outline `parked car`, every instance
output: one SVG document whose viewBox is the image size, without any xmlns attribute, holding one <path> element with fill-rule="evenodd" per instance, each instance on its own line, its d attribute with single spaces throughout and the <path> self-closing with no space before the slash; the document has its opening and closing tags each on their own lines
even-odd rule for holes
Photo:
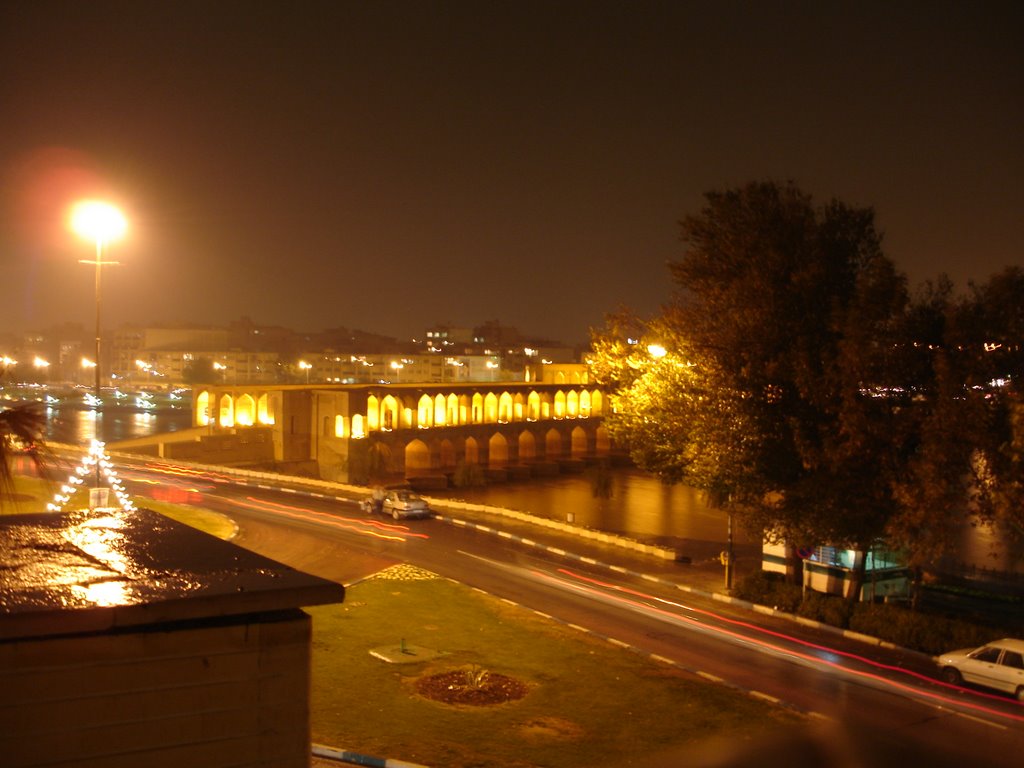
<svg viewBox="0 0 1024 768">
<path fill-rule="evenodd" d="M 432 513 L 425 499 L 414 492 L 404 489 L 388 490 L 383 496 L 378 498 L 370 497 L 362 500 L 359 505 L 365 512 L 387 514 L 396 519 L 412 517 L 429 517 Z"/>
<path fill-rule="evenodd" d="M 989 643 L 979 648 L 953 651 L 942 655 L 937 658 L 942 677 L 947 683 L 960 684 L 964 681 L 1013 694 L 1019 701 L 1024 702 L 1024 640 L 1007 638 Z"/>
</svg>

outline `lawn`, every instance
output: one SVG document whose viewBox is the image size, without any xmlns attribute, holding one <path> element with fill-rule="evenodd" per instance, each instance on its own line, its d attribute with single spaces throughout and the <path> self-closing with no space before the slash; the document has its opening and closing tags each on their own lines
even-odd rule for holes
<svg viewBox="0 0 1024 768">
<path fill-rule="evenodd" d="M 802 721 L 798 715 L 728 688 L 709 683 L 458 584 L 401 566 L 382 575 L 400 574 L 407 578 L 374 578 L 349 587 L 344 604 L 307 609 L 314 619 L 312 678 L 312 729 L 314 742 L 364 754 L 437 766 L 465 767 L 645 765 L 644 756 L 725 736 L 735 744 Z M 481 707 L 443 705 L 420 696 L 413 687 L 419 677 L 457 669 L 490 671 L 515 678 L 529 685 L 529 694 L 517 701 Z M 403 663 L 390 663 L 371 656 L 371 651 L 403 646 L 416 652 Z M 427 650 L 440 653 L 437 657 L 415 660 Z"/>
</svg>

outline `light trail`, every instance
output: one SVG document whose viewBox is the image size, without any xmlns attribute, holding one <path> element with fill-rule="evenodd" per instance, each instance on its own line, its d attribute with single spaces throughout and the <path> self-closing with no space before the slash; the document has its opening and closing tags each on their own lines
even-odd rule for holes
<svg viewBox="0 0 1024 768">
<path fill-rule="evenodd" d="M 412 538 L 429 539 L 427 534 L 413 532 L 406 526 L 378 521 L 344 517 L 300 507 L 262 500 L 250 496 L 244 501 L 224 497 L 223 501 L 239 506 L 280 515 L 307 522 L 311 522 L 384 540 L 405 542 Z M 373 528 L 378 530 L 368 530 Z"/>
<path fill-rule="evenodd" d="M 572 582 L 538 570 L 529 571 L 535 578 L 571 588 L 633 609 L 697 628 L 704 632 L 723 636 L 754 645 L 778 655 L 799 659 L 811 666 L 825 666 L 842 673 L 936 703 L 954 708 L 965 708 L 988 715 L 1024 723 L 1024 715 L 1009 713 L 970 701 L 960 701 L 868 671 L 848 667 L 843 664 L 769 642 L 724 627 L 720 627 L 630 598 L 634 597 L 701 614 L 719 621 L 772 636 L 776 638 L 832 654 L 851 658 L 876 668 L 891 672 L 898 672 L 958 691 L 993 699 L 1005 703 L 1013 703 L 1006 699 L 943 683 L 923 675 L 817 644 L 708 611 L 699 609 L 632 589 L 578 574 L 567 569 L 559 569 L 555 572 L 572 579 Z M 631 597 L 620 597 L 617 592 Z"/>
</svg>

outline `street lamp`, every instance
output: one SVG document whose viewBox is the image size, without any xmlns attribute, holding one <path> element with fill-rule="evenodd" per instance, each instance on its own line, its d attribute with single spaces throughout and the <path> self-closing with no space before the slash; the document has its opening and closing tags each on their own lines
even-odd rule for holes
<svg viewBox="0 0 1024 768">
<path fill-rule="evenodd" d="M 103 261 L 103 250 L 105 245 L 123 235 L 127 227 L 126 219 L 117 208 L 105 202 L 91 200 L 75 204 L 71 214 L 71 227 L 80 236 L 95 243 L 95 260 L 80 259 L 79 263 L 95 265 L 95 301 L 96 315 L 95 338 L 95 366 L 94 393 L 98 409 L 101 395 L 101 274 L 103 266 L 114 265 L 119 262 Z"/>
<path fill-rule="evenodd" d="M 390 366 L 396 373 L 396 382 L 400 384 L 401 371 L 404 367 L 403 363 L 395 361 L 390 362 Z"/>
<path fill-rule="evenodd" d="M 305 379 L 307 386 L 309 382 L 309 372 L 313 365 L 303 360 L 300 360 L 298 364 L 299 368 L 305 371 Z"/>
</svg>

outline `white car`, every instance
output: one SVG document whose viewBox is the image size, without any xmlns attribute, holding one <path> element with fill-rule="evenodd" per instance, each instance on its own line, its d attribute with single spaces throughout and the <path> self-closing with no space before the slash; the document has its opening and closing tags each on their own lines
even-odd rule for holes
<svg viewBox="0 0 1024 768">
<path fill-rule="evenodd" d="M 940 656 L 936 659 L 941 671 L 942 678 L 948 683 L 959 684 L 964 681 L 1013 694 L 1018 701 L 1024 702 L 1024 640 L 1011 639 L 1007 638 L 989 643 L 979 648 L 953 651 Z"/>
<path fill-rule="evenodd" d="M 391 515 L 395 519 L 407 517 L 429 517 L 431 512 L 425 499 L 410 490 L 391 490 L 386 493 L 382 503 L 382 513 Z"/>
</svg>

